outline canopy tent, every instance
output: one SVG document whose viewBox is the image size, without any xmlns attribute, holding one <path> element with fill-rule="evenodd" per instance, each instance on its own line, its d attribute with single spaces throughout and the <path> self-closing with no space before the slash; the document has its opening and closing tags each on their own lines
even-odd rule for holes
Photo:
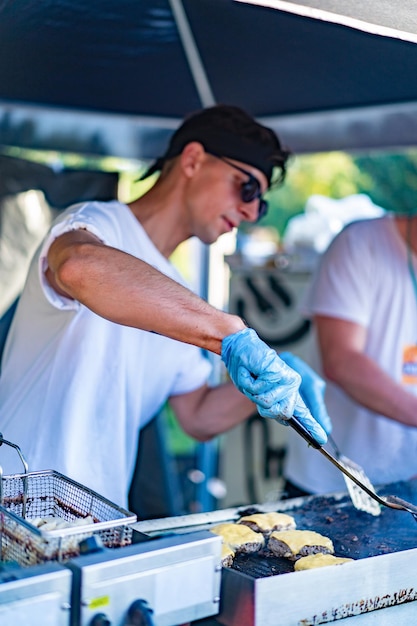
<svg viewBox="0 0 417 626">
<path fill-rule="evenodd" d="M 171 133 L 187 113 L 216 102 L 238 104 L 277 131 L 290 148 L 296 152 L 415 145 L 417 138 L 417 45 L 417 23 L 412 0 L 347 1 L 327 0 L 306 0 L 302 3 L 279 0 L 257 0 L 268 7 L 232 0 L 96 0 L 43 0 L 3 0 L 0 4 L 0 144 L 116 155 L 131 158 L 151 159 L 162 152 Z"/>
</svg>

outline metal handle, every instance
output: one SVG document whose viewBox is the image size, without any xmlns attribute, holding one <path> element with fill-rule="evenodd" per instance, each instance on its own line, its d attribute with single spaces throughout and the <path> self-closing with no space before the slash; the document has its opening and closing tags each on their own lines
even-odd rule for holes
<svg viewBox="0 0 417 626">
<path fill-rule="evenodd" d="M 292 417 L 286 422 L 312 446 L 316 449 L 322 450 L 322 446 L 315 440 L 311 434 L 295 417 Z"/>
<path fill-rule="evenodd" d="M 2 433 L 0 433 L 0 447 L 5 444 L 15 449 L 17 452 L 23 465 L 24 471 L 22 478 L 23 484 L 23 499 L 22 516 L 24 520 L 26 516 L 27 489 L 27 483 L 28 465 L 18 445 L 5 439 L 4 438 Z M 3 505 L 3 469 L 0 464 L 0 505 Z"/>
<path fill-rule="evenodd" d="M 0 446 L 4 444 L 3 443 L 15 449 L 17 452 L 24 468 L 24 474 L 28 473 L 28 465 L 21 451 L 20 447 L 16 444 L 5 439 L 4 438 L 1 432 L 0 433 Z"/>
<path fill-rule="evenodd" d="M 394 495 L 387 495 L 385 498 L 385 502 L 389 504 L 406 510 L 410 512 L 417 521 L 417 506 Z"/>
</svg>

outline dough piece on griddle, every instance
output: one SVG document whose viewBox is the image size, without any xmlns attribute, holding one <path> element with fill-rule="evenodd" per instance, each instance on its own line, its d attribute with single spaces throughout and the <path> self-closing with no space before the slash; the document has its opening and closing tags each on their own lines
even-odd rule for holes
<svg viewBox="0 0 417 626">
<path fill-rule="evenodd" d="M 260 532 L 267 535 L 274 531 L 291 530 L 296 528 L 296 523 L 293 517 L 285 513 L 273 512 L 268 513 L 258 513 L 251 515 L 245 516 L 239 519 L 237 523 L 246 525 L 256 532 Z"/>
<path fill-rule="evenodd" d="M 237 552 L 244 553 L 250 553 L 258 551 L 264 546 L 264 536 L 260 533 L 256 533 L 248 527 L 244 525 L 232 523 L 224 523 L 213 526 L 208 530 L 222 537 L 224 543 L 228 544 L 231 548 Z"/>
<path fill-rule="evenodd" d="M 268 548 L 275 556 L 284 557 L 295 561 L 302 557 L 317 553 L 334 554 L 334 547 L 330 538 L 324 536 L 314 531 L 304 530 L 290 530 L 288 531 L 275 531 L 271 533 L 268 542 Z"/>
<path fill-rule="evenodd" d="M 348 562 L 351 562 L 355 559 L 339 557 L 329 554 L 318 553 L 303 557 L 302 557 L 295 562 L 294 567 L 294 571 L 299 571 L 321 567 L 329 566 L 334 565 L 342 565 Z"/>
</svg>

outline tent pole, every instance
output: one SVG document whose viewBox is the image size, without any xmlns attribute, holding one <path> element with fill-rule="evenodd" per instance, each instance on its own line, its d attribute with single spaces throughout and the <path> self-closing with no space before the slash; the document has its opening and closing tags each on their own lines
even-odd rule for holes
<svg viewBox="0 0 417 626">
<path fill-rule="evenodd" d="M 176 22 L 180 37 L 189 66 L 203 107 L 211 106 L 215 104 L 215 99 L 203 64 L 194 38 L 183 6 L 181 0 L 169 0 L 174 17 Z"/>
</svg>

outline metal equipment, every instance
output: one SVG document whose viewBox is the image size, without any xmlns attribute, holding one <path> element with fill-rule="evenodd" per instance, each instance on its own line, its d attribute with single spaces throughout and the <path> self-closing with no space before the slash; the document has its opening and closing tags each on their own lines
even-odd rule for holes
<svg viewBox="0 0 417 626">
<path fill-rule="evenodd" d="M 28 467 L 18 445 L 4 439 L 0 432 L 0 445 L 5 444 L 16 449 L 23 464 L 24 473 L 4 476 L 0 466 L 0 523 L 1 561 L 13 562 L 26 566 L 53 560 L 63 561 L 79 554 L 79 542 L 90 535 L 99 535 L 104 544 L 109 547 L 115 547 L 127 545 L 131 542 L 132 532 L 131 524 L 137 519 L 135 515 L 111 502 L 90 489 L 53 470 L 28 472 Z M 44 520 L 53 520 L 57 528 L 45 530 L 33 523 L 40 518 Z"/>
<path fill-rule="evenodd" d="M 311 626 L 333 622 L 343 618 L 362 624 L 405 626 L 414 623 L 417 610 L 417 582 L 414 565 L 417 554 L 417 528 L 413 517 L 384 507 L 379 516 L 371 516 L 355 509 L 347 493 L 324 496 L 315 496 L 227 510 L 210 513 L 137 523 L 133 527 L 152 537 L 167 533 L 180 535 L 193 529 L 208 529 L 215 523 L 234 521 L 248 512 L 282 511 L 294 516 L 298 529 L 314 530 L 332 539 L 336 555 L 353 558 L 354 562 L 295 573 L 292 562 L 287 559 L 275 557 L 266 551 L 235 557 L 232 567 L 222 569 L 222 578 L 220 611 L 215 621 L 226 626 Z M 395 492 L 408 501 L 417 502 L 417 480 L 383 486 L 377 489 L 381 497 Z"/>
<path fill-rule="evenodd" d="M 73 608 L 71 626 L 130 626 L 136 624 L 163 626 L 173 626 L 217 614 L 219 610 L 221 574 L 221 538 L 207 531 L 202 531 L 189 534 L 150 540 L 115 550 L 99 549 L 89 554 L 80 556 L 68 562 L 74 578 L 72 604 Z"/>
<path fill-rule="evenodd" d="M 345 472 L 342 474 L 349 494 L 355 507 L 374 515 L 379 515 L 381 511 L 378 501 L 370 496 L 367 492 L 363 490 L 359 483 L 364 485 L 375 494 L 375 489 L 369 478 L 362 467 L 349 458 L 343 455 L 331 434 L 328 434 L 328 442 L 333 449 L 333 453 L 336 459 L 348 472 L 352 474 L 358 479 L 358 483 L 352 481 Z"/>
<path fill-rule="evenodd" d="M 346 457 L 333 456 L 320 445 L 295 417 L 288 419 L 288 424 L 298 432 L 307 442 L 321 453 L 341 471 L 351 482 L 359 487 L 359 490 L 365 492 L 366 498 L 361 498 L 360 494 L 348 488 L 349 493 L 355 507 L 368 513 L 375 515 L 380 515 L 380 510 L 379 505 L 389 507 L 398 510 L 406 511 L 412 514 L 415 520 L 417 520 L 417 506 L 395 495 L 388 495 L 384 497 L 380 497 L 375 491 L 374 487 L 362 468 Z M 376 506 L 376 512 L 373 510 Z"/>
<path fill-rule="evenodd" d="M 414 621 L 417 609 L 417 582 L 414 565 L 417 554 L 417 528 L 413 516 L 398 511 L 398 505 L 417 502 L 417 479 L 378 487 L 378 497 L 397 506 L 397 511 L 384 505 L 379 516 L 371 516 L 355 508 L 347 493 L 311 497 L 128 524 L 134 541 L 131 545 L 109 548 L 95 528 L 104 523 L 103 532 L 113 531 L 114 519 L 106 519 L 100 507 L 110 503 L 81 488 L 79 495 L 88 495 L 98 507 L 87 512 L 99 520 L 94 524 L 82 524 L 75 536 L 72 528 L 49 532 L 46 537 L 38 537 L 31 514 L 55 516 L 51 510 L 37 511 L 37 501 L 60 507 L 61 515 L 72 520 L 75 513 L 88 514 L 79 500 L 66 491 L 66 478 L 52 472 L 54 484 L 45 488 L 42 481 L 51 471 L 1 477 L 4 504 L 0 506 L 0 527 L 3 552 L 9 547 L 23 564 L 5 564 L 0 580 L 0 623 L 8 626 L 28 623 L 33 626 L 173 626 L 209 617 L 225 626 L 314 626 L 344 619 L 360 622 L 360 626 L 407 626 Z M 221 568 L 221 537 L 209 532 L 213 524 L 235 520 L 252 512 L 275 511 L 289 512 L 294 518 L 298 529 L 314 530 L 332 539 L 336 555 L 355 559 L 345 565 L 295 572 L 292 560 L 273 556 L 267 549 L 251 554 L 238 554 L 229 568 Z M 33 543 L 50 540 L 55 534 L 61 543 L 61 551 L 35 550 Z M 67 537 L 76 542 L 79 555 L 64 551 L 64 563 L 58 563 Z M 117 525 L 124 526 L 129 518 L 113 512 Z M 50 557 L 52 562 L 37 563 L 39 556 L 44 560 Z M 392 503 L 391 493 L 397 494 L 397 501 Z M 34 487 L 41 480 L 39 495 Z M 36 564 L 28 566 L 34 557 Z"/>
<path fill-rule="evenodd" d="M 21 567 L 15 564 L 0 564 L 0 625 L 5 626 L 70 626 L 70 607 L 72 574 L 68 569 L 58 563 L 49 563 L 26 568 Z"/>
<path fill-rule="evenodd" d="M 0 466 L 0 541 L 3 578 L 0 577 L 0 625 L 28 624 L 36 626 L 172 626 L 217 614 L 219 609 L 221 573 L 221 538 L 206 531 L 198 532 L 185 536 L 152 540 L 135 532 L 136 543 L 132 544 L 134 515 L 80 484 L 53 470 L 30 472 L 18 446 L 5 440 L 0 434 L 0 444 L 5 443 L 16 449 L 23 463 L 24 473 L 4 476 Z"/>
</svg>

